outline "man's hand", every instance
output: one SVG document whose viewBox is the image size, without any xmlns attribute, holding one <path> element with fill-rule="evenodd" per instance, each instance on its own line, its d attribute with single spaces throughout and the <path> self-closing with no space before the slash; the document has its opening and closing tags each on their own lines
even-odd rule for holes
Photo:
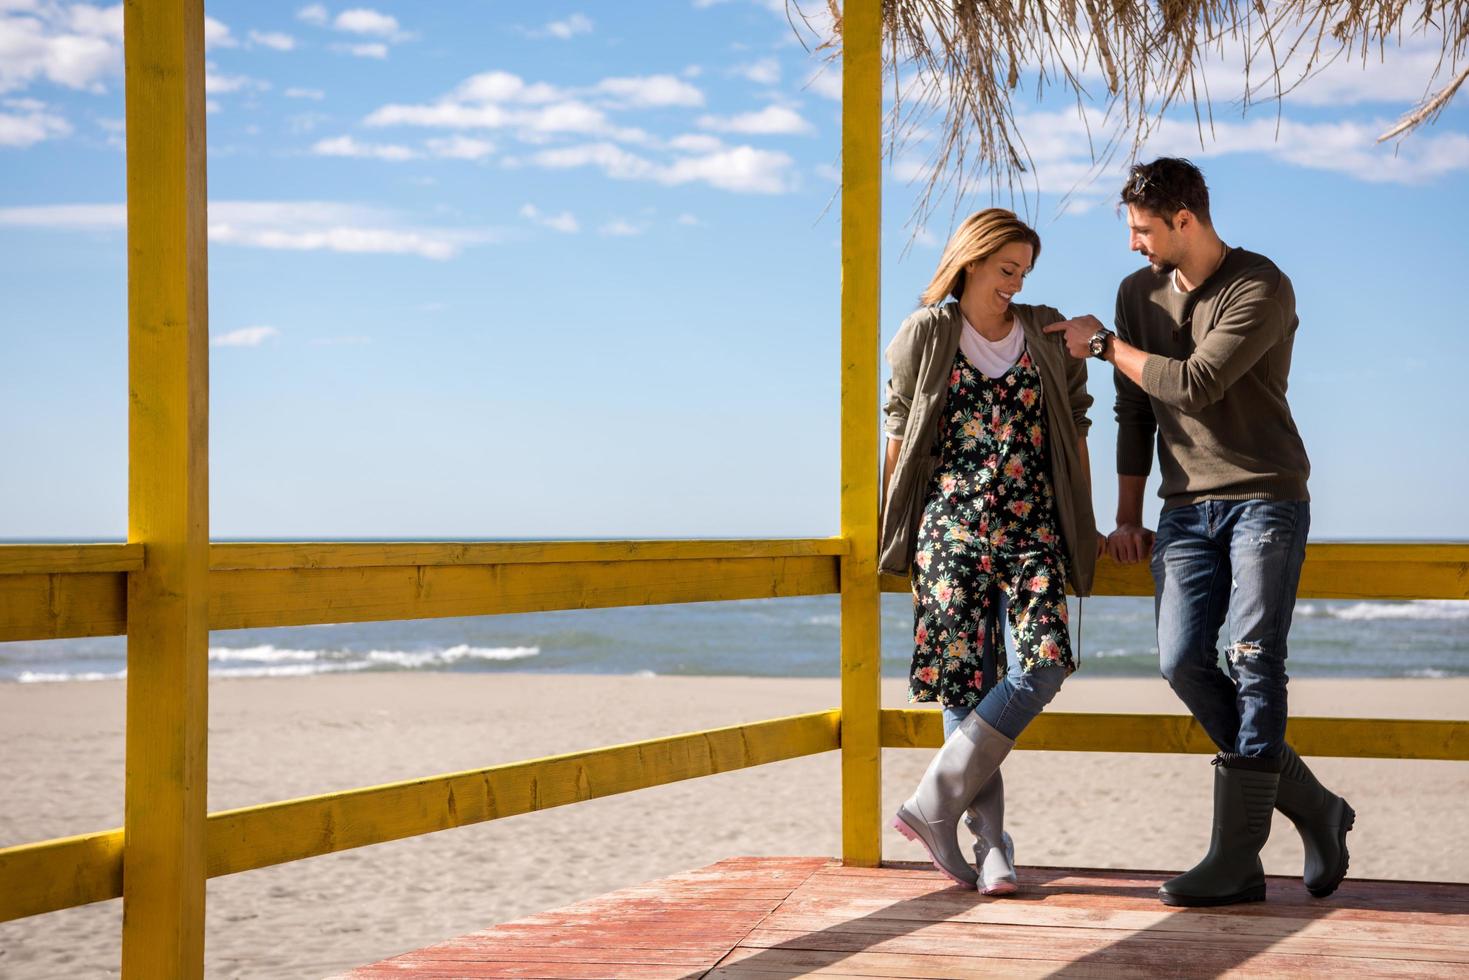
<svg viewBox="0 0 1469 980">
<path fill-rule="evenodd" d="M 1153 548 L 1155 535 L 1153 531 L 1136 524 L 1121 524 L 1107 537 L 1107 553 L 1115 560 L 1124 564 L 1130 564 L 1150 558 Z"/>
<path fill-rule="evenodd" d="M 1071 356 L 1080 359 L 1085 359 L 1091 356 L 1089 341 L 1104 326 L 1098 318 L 1090 314 L 1048 325 L 1042 329 L 1048 334 L 1062 334 L 1061 340 Z"/>
<path fill-rule="evenodd" d="M 1096 556 L 1099 560 L 1103 556 L 1106 550 L 1108 538 L 1099 531 L 1097 534 L 1097 549 Z"/>
</svg>

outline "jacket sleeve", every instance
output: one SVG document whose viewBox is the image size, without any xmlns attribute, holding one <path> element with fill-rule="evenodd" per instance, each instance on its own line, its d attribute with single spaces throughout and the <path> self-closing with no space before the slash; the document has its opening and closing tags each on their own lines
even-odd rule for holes
<svg viewBox="0 0 1469 980">
<path fill-rule="evenodd" d="M 1116 391 L 1115 414 L 1118 429 L 1116 456 L 1117 474 L 1125 476 L 1149 476 L 1152 467 L 1155 436 L 1157 425 L 1151 402 L 1147 394 L 1119 370 L 1114 369 L 1114 382 Z M 1117 335 L 1131 346 L 1141 346 L 1126 319 L 1123 292 L 1119 290 L 1114 322 Z"/>
<path fill-rule="evenodd" d="M 1224 307 L 1215 323 L 1187 359 L 1174 359 L 1151 354 L 1144 363 L 1141 388 L 1158 400 L 1187 412 L 1197 411 L 1214 403 L 1269 350 L 1287 337 L 1294 317 L 1294 304 L 1289 284 L 1276 272 L 1276 281 L 1256 280 L 1244 284 L 1238 295 Z"/>
<path fill-rule="evenodd" d="M 1066 400 L 1071 406 L 1071 418 L 1082 438 L 1086 438 L 1087 430 L 1091 429 L 1091 420 L 1087 412 L 1095 400 L 1087 389 L 1087 363 L 1079 357 L 1073 357 L 1066 353 L 1062 358 L 1066 367 Z M 1046 306 L 1040 308 L 1039 325 L 1048 326 L 1066 319 L 1066 314 L 1054 307 Z"/>
<path fill-rule="evenodd" d="M 886 436 L 900 440 L 904 437 L 917 383 L 922 347 L 920 334 L 926 320 L 919 311 L 906 319 L 885 351 L 885 357 L 891 368 L 891 375 L 886 387 L 886 397 L 883 408 L 885 418 L 883 428 Z"/>
</svg>

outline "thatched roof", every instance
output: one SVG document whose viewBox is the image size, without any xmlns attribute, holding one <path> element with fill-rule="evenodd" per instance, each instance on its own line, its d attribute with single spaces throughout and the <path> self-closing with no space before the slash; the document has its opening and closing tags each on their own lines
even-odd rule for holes
<svg viewBox="0 0 1469 980">
<path fill-rule="evenodd" d="M 931 177 L 918 211 L 926 214 L 935 198 L 952 191 L 957 198 L 980 184 L 1024 190 L 1031 162 L 1012 106 L 1019 94 L 1031 98 L 1057 88 L 1071 96 L 1077 108 L 1104 109 L 1106 122 L 1093 134 L 1092 160 L 1099 166 L 1135 154 L 1169 108 L 1192 105 L 1205 142 L 1214 104 L 1223 99 L 1244 106 L 1280 100 L 1329 63 L 1346 57 L 1365 65 L 1408 37 L 1441 44 L 1440 58 L 1423 82 L 1424 100 L 1380 139 L 1400 139 L 1437 116 L 1469 78 L 1469 0 L 1252 0 L 1163 0 L 1151 3 L 1102 0 L 883 0 L 886 85 L 894 104 L 888 119 L 890 151 L 899 151 L 920 132 L 932 137 Z M 1207 91 L 1201 83 L 1205 61 L 1226 56 L 1244 65 L 1239 92 Z M 827 0 L 833 26 L 824 46 L 841 53 L 841 3 Z"/>
</svg>

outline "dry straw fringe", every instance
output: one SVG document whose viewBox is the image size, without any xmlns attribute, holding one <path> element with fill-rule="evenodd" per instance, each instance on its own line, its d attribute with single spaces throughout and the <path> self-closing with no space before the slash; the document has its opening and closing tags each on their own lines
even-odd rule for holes
<svg viewBox="0 0 1469 980">
<path fill-rule="evenodd" d="M 1258 102 L 1280 102 L 1296 87 L 1338 59 L 1357 60 L 1363 67 L 1409 37 L 1441 42 L 1438 60 L 1424 83 L 1424 100 L 1378 141 L 1401 137 L 1437 117 L 1469 77 L 1469 1 L 1408 3 L 1397 0 L 1161 0 L 1152 4 L 1115 0 L 882 0 L 886 78 L 891 103 L 886 122 L 890 155 L 932 138 L 927 184 L 913 215 L 917 225 L 932 212 L 935 202 L 952 194 L 954 205 L 987 182 L 992 196 L 1027 191 L 1025 176 L 1035 170 L 1013 108 L 1024 81 L 1037 99 L 1052 87 L 1070 94 L 1090 137 L 1093 177 L 1120 155 L 1129 163 L 1169 109 L 1183 103 L 1193 107 L 1201 146 L 1212 128 L 1214 100 L 1224 96 L 1241 111 Z M 1203 69 L 1210 57 L 1243 59 L 1243 91 L 1213 94 L 1205 87 Z M 840 57 L 842 15 L 838 0 L 827 1 L 823 47 Z M 798 6 L 821 0 L 788 0 L 795 20 L 818 23 Z M 1444 75 L 1454 80 L 1434 93 L 1434 85 Z"/>
</svg>

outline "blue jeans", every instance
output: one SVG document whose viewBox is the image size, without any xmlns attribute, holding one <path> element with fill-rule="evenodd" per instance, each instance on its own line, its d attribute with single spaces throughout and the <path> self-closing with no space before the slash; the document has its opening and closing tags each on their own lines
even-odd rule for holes
<svg viewBox="0 0 1469 980">
<path fill-rule="evenodd" d="M 944 735 L 946 740 L 972 710 L 977 710 L 981 718 L 1008 738 L 1015 739 L 1054 697 L 1059 690 L 1067 672 L 1063 666 L 1045 666 L 1025 673 L 1013 672 L 999 681 L 973 709 L 966 707 L 944 707 L 943 712 Z"/>
<path fill-rule="evenodd" d="M 1282 751 L 1287 714 L 1287 642 L 1310 521 L 1308 502 L 1246 500 L 1242 501 L 1207 501 L 1166 510 L 1160 517 L 1152 560 L 1161 673 L 1221 751 L 1274 759 Z M 1226 617 L 1229 625 L 1228 673 L 1220 668 L 1217 641 Z"/>
</svg>

